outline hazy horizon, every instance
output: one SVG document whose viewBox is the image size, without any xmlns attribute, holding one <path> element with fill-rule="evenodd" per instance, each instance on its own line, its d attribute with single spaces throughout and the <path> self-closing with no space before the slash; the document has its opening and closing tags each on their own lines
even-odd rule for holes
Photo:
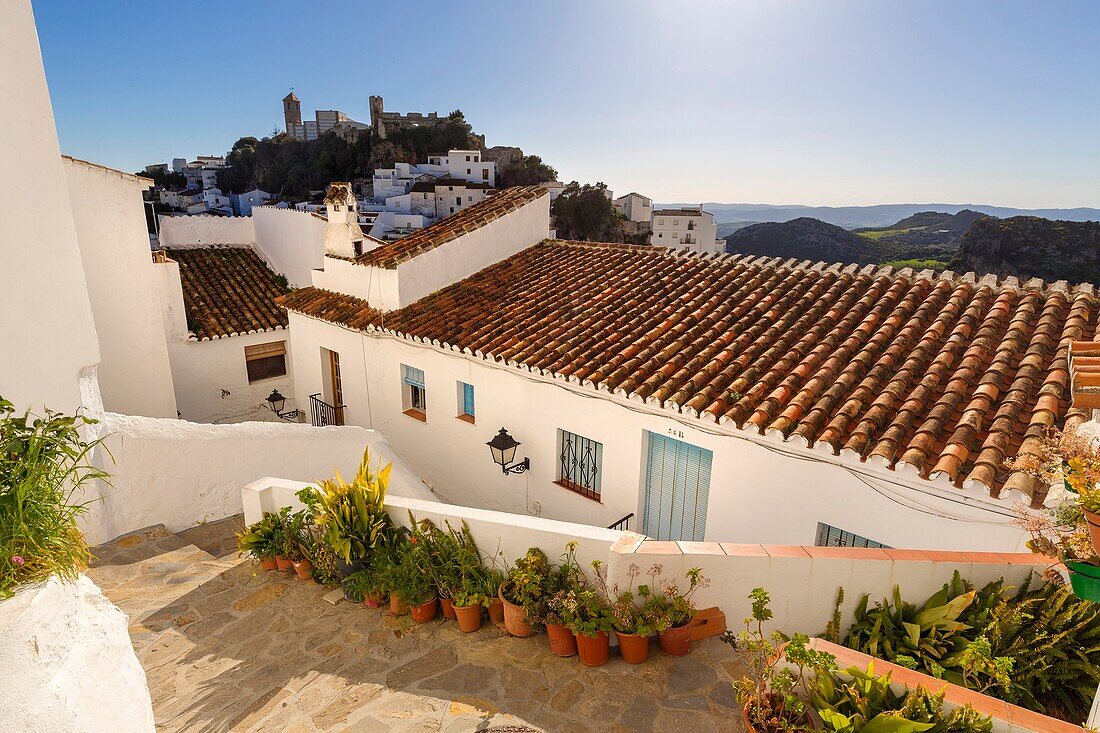
<svg viewBox="0 0 1100 733">
<path fill-rule="evenodd" d="M 407 6 L 368 6 L 356 18 L 280 1 L 257 7 L 229 3 L 208 14 L 162 4 L 105 4 L 52 0 L 34 5 L 62 149 L 67 153 L 131 171 L 178 156 L 225 152 L 241 135 L 263 136 L 282 126 L 280 99 L 293 87 L 308 118 L 316 108 L 342 110 L 355 119 L 368 120 L 368 96 L 381 94 L 390 110 L 447 113 L 458 107 L 489 145 L 516 145 L 554 165 L 564 181 L 605 182 L 619 194 L 635 190 L 660 201 L 791 201 L 804 206 L 866 206 L 902 201 L 958 201 L 1025 209 L 1100 207 L 1100 140 L 1095 134 L 1100 57 L 1093 30 L 1100 24 L 1100 5 L 1083 3 L 834 2 L 558 3 L 551 5 L 422 3 L 412 19 Z"/>
</svg>

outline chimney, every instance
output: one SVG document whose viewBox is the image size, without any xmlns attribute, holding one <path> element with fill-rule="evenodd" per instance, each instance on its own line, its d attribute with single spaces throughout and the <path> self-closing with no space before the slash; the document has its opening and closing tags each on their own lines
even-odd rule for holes
<svg viewBox="0 0 1100 733">
<path fill-rule="evenodd" d="M 353 258 L 363 254 L 363 243 L 366 237 L 358 223 L 357 202 L 349 182 L 331 182 L 324 200 L 328 223 L 325 234 L 325 250 L 327 254 L 347 258 Z"/>
</svg>

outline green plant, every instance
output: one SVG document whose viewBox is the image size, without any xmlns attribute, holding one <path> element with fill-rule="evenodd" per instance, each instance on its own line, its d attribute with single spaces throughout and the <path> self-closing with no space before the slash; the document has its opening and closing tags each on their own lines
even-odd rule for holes
<svg viewBox="0 0 1100 733">
<path fill-rule="evenodd" d="M 389 590 L 405 603 L 412 606 L 424 604 L 436 597 L 437 591 L 432 576 L 425 570 L 428 560 L 426 550 L 413 537 L 397 546 L 396 557 L 384 575 L 388 580 Z"/>
<path fill-rule="evenodd" d="M 703 576 L 700 568 L 692 568 L 687 571 L 686 576 L 688 586 L 686 591 L 681 591 L 676 582 L 671 580 L 659 580 L 663 567 L 657 563 L 648 572 L 652 579 L 651 584 L 639 585 L 639 595 L 644 599 L 641 613 L 650 621 L 658 632 L 687 625 L 693 620 L 696 609 L 692 599 L 698 590 L 709 586 L 709 579 Z"/>
<path fill-rule="evenodd" d="M 900 657 L 913 660 L 918 668 L 929 670 L 937 677 L 943 676 L 943 662 L 948 653 L 959 650 L 965 639 L 955 636 L 970 627 L 958 620 L 974 599 L 975 593 L 971 591 L 952 596 L 950 588 L 946 585 L 920 606 L 903 601 L 899 587 L 894 587 L 892 601 L 885 599 L 868 610 L 869 595 L 863 596 L 855 611 L 855 623 L 850 627 L 845 645 L 877 657 L 894 660 Z"/>
<path fill-rule="evenodd" d="M 932 724 L 927 733 L 992 733 L 993 725 L 990 717 L 980 715 L 972 706 L 967 705 L 953 709 L 949 712 L 945 711 L 943 705 L 944 691 L 933 694 L 922 686 L 908 692 L 904 703 L 898 712 L 901 717 L 908 721 Z"/>
<path fill-rule="evenodd" d="M 531 547 L 524 556 L 516 560 L 501 588 L 501 592 L 505 600 L 525 608 L 529 617 L 537 616 L 539 603 L 546 593 L 546 584 L 551 571 L 550 564 L 542 549 Z"/>
<path fill-rule="evenodd" d="M 279 518 L 278 514 L 265 512 L 260 520 L 248 526 L 241 532 L 237 534 L 238 551 L 248 554 L 257 560 L 272 557 L 278 554 L 278 526 Z"/>
<path fill-rule="evenodd" d="M 634 588 L 634 582 L 641 574 L 640 568 L 635 564 L 631 564 L 628 569 L 630 585 L 624 592 L 616 588 L 612 589 L 613 598 L 611 603 L 614 629 L 622 634 L 635 634 L 643 636 L 650 636 L 658 631 L 654 614 L 647 610 L 649 606 L 650 588 L 646 585 L 640 586 L 636 594 Z"/>
<path fill-rule="evenodd" d="M 820 677 L 828 675 L 836 667 L 835 658 L 828 654 L 810 649 L 807 635 L 797 634 L 788 641 L 780 632 L 765 633 L 763 625 L 773 618 L 769 595 L 764 588 L 758 587 L 749 592 L 753 614 L 744 621 L 746 629 L 736 636 L 728 630 L 721 639 L 736 649 L 747 667 L 748 674 L 734 683 L 734 688 L 749 720 L 759 733 L 797 733 L 813 730 L 804 701 L 810 694 L 809 682 L 812 673 Z M 783 649 L 790 667 L 781 664 Z"/>
<path fill-rule="evenodd" d="M 337 471 L 334 478 L 321 481 L 312 490 L 313 494 L 309 503 L 316 510 L 316 521 L 324 533 L 324 540 L 340 559 L 347 563 L 365 558 L 376 545 L 387 540 L 386 535 L 392 532 L 393 524 L 384 506 L 385 496 L 392 464 L 388 464 L 376 472 L 370 470 L 369 447 L 365 452 L 355 477 L 350 483 L 344 481 Z"/>
<path fill-rule="evenodd" d="M 92 464 L 92 451 L 101 445 L 101 439 L 85 441 L 80 430 L 98 421 L 81 416 L 68 416 L 48 410 L 40 418 L 28 412 L 17 415 L 11 402 L 0 397 L 0 599 L 10 596 L 20 587 L 56 575 L 65 580 L 73 580 L 90 559 L 87 546 L 77 526 L 77 518 L 86 511 L 88 504 L 74 500 L 84 488 L 97 481 L 109 481 L 108 473 Z"/>
<path fill-rule="evenodd" d="M 320 540 L 311 545 L 308 556 L 313 568 L 313 579 L 318 583 L 328 587 L 334 587 L 340 585 L 340 578 L 336 555 L 329 546 Z"/>
</svg>

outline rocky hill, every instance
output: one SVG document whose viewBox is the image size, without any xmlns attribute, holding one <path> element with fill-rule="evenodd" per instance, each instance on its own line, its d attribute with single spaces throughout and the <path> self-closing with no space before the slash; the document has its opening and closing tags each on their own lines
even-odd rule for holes
<svg viewBox="0 0 1100 733">
<path fill-rule="evenodd" d="M 1053 220 L 1029 216 L 1019 216 L 1005 219 L 983 219 L 975 222 L 962 238 L 962 242 L 950 265 L 953 270 L 963 272 L 993 273 L 1002 276 L 1013 275 L 1022 278 L 1038 277 L 1049 281 L 1066 280 L 1072 284 L 1087 282 L 1100 284 L 1100 223 L 1094 221 L 1080 222 Z"/>
<path fill-rule="evenodd" d="M 867 264 L 882 262 L 885 254 L 884 248 L 880 243 L 817 219 L 805 217 L 785 222 L 765 222 L 745 227 L 725 237 L 726 252 L 807 260 Z"/>
</svg>

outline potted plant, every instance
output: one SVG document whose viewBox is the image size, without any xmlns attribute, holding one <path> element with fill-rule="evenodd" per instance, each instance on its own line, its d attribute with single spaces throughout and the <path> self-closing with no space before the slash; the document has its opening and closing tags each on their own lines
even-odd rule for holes
<svg viewBox="0 0 1100 733">
<path fill-rule="evenodd" d="M 437 611 L 437 591 L 430 575 L 426 569 L 428 558 L 426 549 L 419 544 L 415 536 L 404 543 L 393 576 L 392 594 L 398 598 L 399 604 L 403 603 L 408 607 L 413 619 L 419 623 L 424 623 L 435 618 Z"/>
<path fill-rule="evenodd" d="M 503 602 L 500 597 L 499 589 L 505 580 L 505 576 L 503 572 L 495 567 L 485 569 L 485 581 L 490 591 L 490 600 L 487 610 L 491 623 L 498 627 L 503 627 L 505 615 Z"/>
<path fill-rule="evenodd" d="M 728 631 L 721 638 L 736 649 L 745 663 L 749 674 L 733 684 L 742 707 L 743 721 L 749 733 L 797 733 L 812 731 L 813 725 L 804 700 L 810 698 L 809 671 L 823 677 L 836 668 L 835 657 L 808 647 L 808 636 L 796 633 L 788 643 L 780 632 L 764 633 L 764 623 L 772 619 L 769 596 L 765 589 L 757 587 L 749 595 L 752 605 L 752 617 L 745 620 L 745 630 L 736 635 Z"/>
<path fill-rule="evenodd" d="M 507 577 L 498 590 L 498 594 L 504 608 L 504 624 L 508 632 L 514 636 L 521 637 L 530 636 L 534 630 L 528 618 L 529 614 L 533 616 L 539 602 L 545 594 L 545 586 L 550 570 L 550 564 L 544 552 L 537 548 L 530 548 L 524 556 L 516 560 Z"/>
<path fill-rule="evenodd" d="M 308 580 L 312 578 L 312 564 L 309 559 L 307 550 L 313 539 L 310 533 L 310 528 L 312 524 L 312 512 L 307 508 L 289 514 L 284 518 L 282 530 L 283 536 L 282 541 L 283 553 L 291 562 L 293 568 L 299 580 Z"/>
<path fill-rule="evenodd" d="M 346 578 L 344 582 L 345 589 L 354 599 L 361 600 L 369 608 L 375 609 L 380 608 L 387 602 L 387 578 L 391 572 L 391 568 L 395 560 L 393 545 L 386 544 L 375 548 L 361 570 L 357 571 Z"/>
<path fill-rule="evenodd" d="M 465 576 L 461 585 L 454 589 L 452 598 L 454 611 L 459 629 L 466 633 L 476 631 L 481 627 L 483 610 L 489 605 L 492 599 L 487 590 L 484 575 L 470 573 Z"/>
<path fill-rule="evenodd" d="M 612 603 L 612 616 L 614 631 L 623 660 L 629 664 L 638 664 L 646 662 L 649 654 L 650 638 L 657 630 L 650 612 L 646 610 L 650 592 L 648 585 L 640 585 L 636 596 L 633 587 L 634 581 L 642 573 L 637 565 L 631 564 L 627 570 L 631 581 L 630 587 L 626 591 L 617 592 Z"/>
<path fill-rule="evenodd" d="M 277 544 L 276 542 L 277 518 L 275 514 L 265 512 L 260 520 L 248 526 L 241 532 L 237 534 L 238 550 L 242 553 L 247 554 L 259 561 L 262 569 L 266 571 L 275 570 L 277 566 L 275 558 Z"/>
<path fill-rule="evenodd" d="M 692 599 L 697 590 L 709 586 L 709 579 L 703 576 L 700 568 L 692 568 L 686 572 L 687 589 L 683 592 L 674 580 L 659 580 L 663 567 L 656 563 L 650 570 L 651 584 L 639 588 L 639 593 L 643 600 L 642 614 L 651 621 L 658 634 L 659 647 L 664 654 L 671 656 L 683 656 L 689 653 L 691 642 L 691 624 L 695 614 L 695 607 Z"/>
<path fill-rule="evenodd" d="M 585 583 L 584 575 L 575 555 L 577 542 L 568 542 L 561 564 L 553 567 L 548 575 L 543 597 L 537 602 L 533 622 L 535 626 L 545 628 L 552 653 L 560 657 L 568 657 L 577 653 L 577 642 L 574 633 L 568 626 L 557 609 L 564 594 L 579 587 Z"/>
<path fill-rule="evenodd" d="M 392 463 L 375 471 L 371 471 L 369 447 L 365 452 L 355 477 L 350 483 L 344 481 L 337 471 L 334 478 L 324 480 L 299 495 L 315 512 L 316 522 L 323 534 L 323 539 L 336 555 L 341 580 L 361 569 L 365 560 L 372 549 L 393 534 L 394 526 L 384 504 Z"/>
<path fill-rule="evenodd" d="M 613 627 L 612 609 L 606 593 L 603 589 L 585 582 L 575 587 L 559 592 L 555 597 L 552 608 L 561 618 L 564 623 L 575 635 L 578 655 L 583 665 L 592 667 L 604 665 L 609 659 L 609 635 Z M 596 560 L 591 563 L 597 579 L 603 578 L 603 564 Z"/>
</svg>

